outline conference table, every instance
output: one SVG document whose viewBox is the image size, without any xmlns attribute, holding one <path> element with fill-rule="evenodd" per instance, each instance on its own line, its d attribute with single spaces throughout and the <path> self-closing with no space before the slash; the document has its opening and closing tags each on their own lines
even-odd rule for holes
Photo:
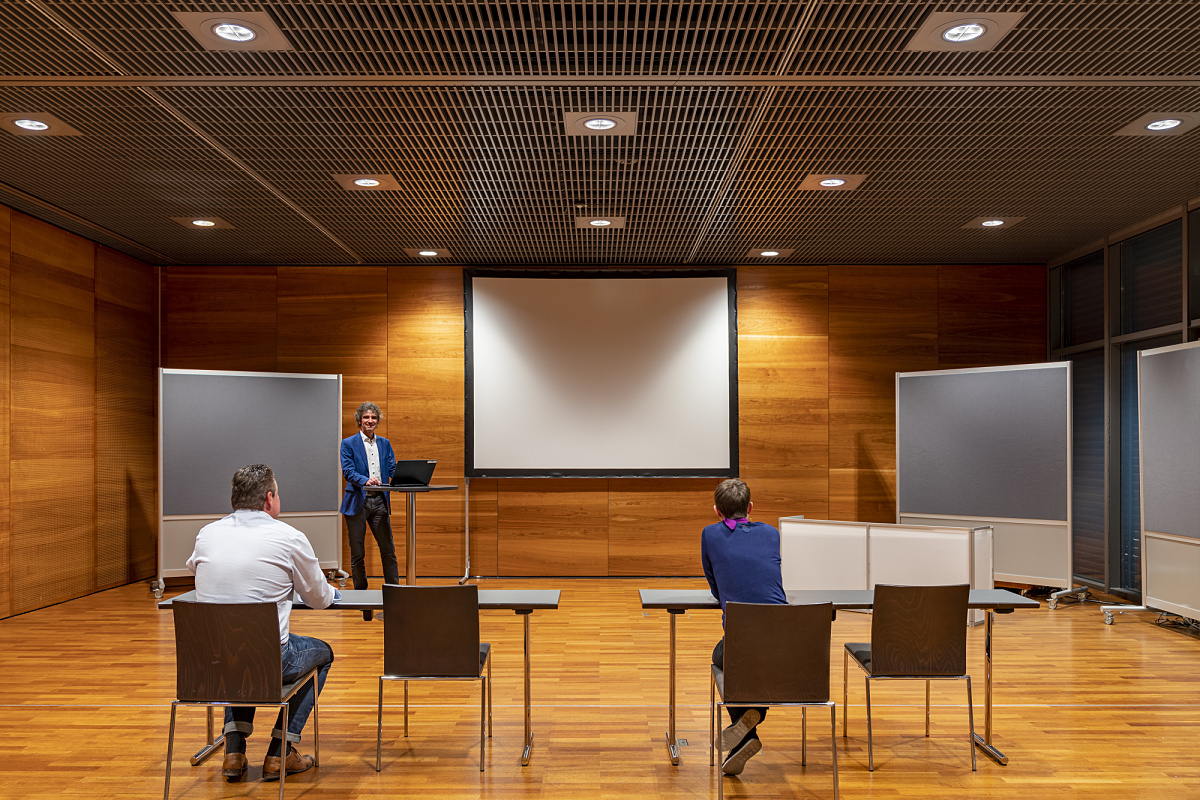
<svg viewBox="0 0 1200 800">
<path fill-rule="evenodd" d="M 530 616 L 534 610 L 553 610 L 559 607 L 560 590 L 539 589 L 535 590 L 489 590 L 479 589 L 478 594 L 478 606 L 480 610 L 510 610 L 523 617 L 524 641 L 524 743 L 520 765 L 527 766 L 530 760 L 534 737 L 531 724 L 530 643 Z M 342 597 L 326 610 L 360 610 L 383 611 L 383 594 L 381 589 L 369 590 L 346 590 L 341 592 Z M 208 708 L 208 745 L 190 759 L 193 766 L 208 758 L 222 743 L 223 737 L 214 737 L 212 707 Z M 168 610 L 174 600 L 196 601 L 196 592 L 192 590 L 157 604 L 160 609 Z M 299 610 L 313 610 L 295 595 L 292 608 Z"/>
<path fill-rule="evenodd" d="M 405 585 L 416 585 L 416 494 L 430 492 L 456 490 L 458 485 L 397 485 L 383 484 L 381 485 L 367 485 L 362 487 L 364 491 L 383 492 L 402 492 L 407 495 L 406 512 L 406 562 Z M 391 512 L 389 503 L 389 516 Z"/>
<path fill-rule="evenodd" d="M 691 610 L 720 610 L 720 604 L 708 590 L 666 590 L 640 589 L 639 593 L 643 609 L 664 609 L 670 615 L 669 649 L 669 689 L 667 747 L 670 761 L 674 766 L 679 764 L 679 747 L 676 735 L 676 616 Z M 1040 605 L 1037 601 L 1003 589 L 972 589 L 969 594 L 968 609 L 986 610 L 984 646 L 985 662 L 985 735 L 974 734 L 975 745 L 999 764 L 1007 765 L 1009 759 L 992 744 L 992 643 L 994 614 L 1011 613 L 1018 609 L 1035 609 Z M 843 589 L 839 590 L 791 590 L 786 592 L 789 604 L 796 605 L 832 602 L 835 610 L 867 610 L 873 608 L 874 590 Z"/>
</svg>

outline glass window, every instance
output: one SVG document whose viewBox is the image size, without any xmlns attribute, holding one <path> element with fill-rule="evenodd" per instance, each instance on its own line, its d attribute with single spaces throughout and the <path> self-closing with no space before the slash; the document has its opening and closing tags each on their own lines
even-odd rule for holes
<svg viewBox="0 0 1200 800">
<path fill-rule="evenodd" d="M 1121 333 L 1130 333 L 1181 322 L 1182 308 L 1182 220 L 1176 220 L 1120 243 L 1121 303 Z"/>
<path fill-rule="evenodd" d="M 1104 350 L 1097 349 L 1072 356 L 1072 525 L 1073 571 L 1079 577 L 1102 584 L 1105 580 L 1106 514 L 1104 486 L 1105 481 Z"/>
<path fill-rule="evenodd" d="M 1104 277 L 1104 260 L 1103 251 L 1098 251 L 1062 266 L 1064 347 L 1102 340 L 1104 334 L 1104 301 L 1103 297 Z"/>
<path fill-rule="evenodd" d="M 1181 336 L 1171 334 L 1124 345 L 1121 352 L 1120 471 L 1120 517 L 1121 529 L 1120 558 L 1120 587 L 1132 591 L 1140 591 L 1140 514 L 1137 382 L 1137 351 L 1177 344 L 1181 342 Z"/>
</svg>

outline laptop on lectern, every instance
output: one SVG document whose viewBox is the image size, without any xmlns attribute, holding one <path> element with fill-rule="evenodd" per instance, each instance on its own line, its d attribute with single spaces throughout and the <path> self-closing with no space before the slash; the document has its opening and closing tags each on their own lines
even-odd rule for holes
<svg viewBox="0 0 1200 800">
<path fill-rule="evenodd" d="M 415 459 L 417 460 L 398 460 L 392 473 L 390 481 L 390 486 L 428 486 L 438 460 Z"/>
</svg>

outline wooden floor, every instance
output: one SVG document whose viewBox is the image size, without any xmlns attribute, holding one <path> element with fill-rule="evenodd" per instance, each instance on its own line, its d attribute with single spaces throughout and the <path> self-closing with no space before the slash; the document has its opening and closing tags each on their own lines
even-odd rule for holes
<svg viewBox="0 0 1200 800">
<path fill-rule="evenodd" d="M 679 619 L 679 735 L 688 740 L 680 766 L 670 766 L 665 753 L 668 621 L 666 613 L 640 610 L 637 588 L 703 587 L 703 580 L 486 580 L 486 588 L 562 588 L 561 609 L 532 615 L 533 717 L 536 738 L 531 765 L 521 768 L 522 619 L 510 613 L 485 612 L 481 624 L 484 639 L 493 643 L 495 726 L 482 775 L 478 770 L 478 684 L 413 684 L 411 735 L 402 738 L 399 687 L 386 697 L 383 773 L 375 773 L 375 704 L 383 627 L 352 613 L 293 612 L 293 631 L 330 641 L 337 656 L 321 699 L 322 767 L 288 781 L 288 796 L 344 800 L 376 796 L 458 798 L 586 797 L 715 798 L 717 771 L 707 765 L 708 666 L 711 648 L 720 635 L 719 614 L 701 611 Z M 921 684 L 876 684 L 876 772 L 867 772 L 862 678 L 852 673 L 850 739 L 837 738 L 843 798 L 946 798 L 1200 797 L 1200 640 L 1149 624 L 1154 615 L 1122 616 L 1106 627 L 1098 605 L 1059 606 L 996 618 L 994 742 L 1011 758 L 1003 767 L 980 755 L 976 774 L 969 769 L 963 683 L 934 684 L 933 736 L 923 737 Z M 175 687 L 172 617 L 157 610 L 147 585 L 138 583 L 0 622 L 0 798 L 152 798 L 161 796 L 170 701 Z M 760 728 L 765 748 L 738 778 L 725 779 L 727 797 L 832 798 L 827 714 L 810 711 L 808 767 L 800 767 L 798 710 L 775 710 Z M 175 798 L 275 797 L 277 786 L 258 781 L 268 720 L 250 740 L 251 781 L 227 785 L 219 776 L 219 757 L 193 769 L 186 760 L 203 738 L 203 710 L 182 709 L 172 789 Z M 868 640 L 869 615 L 842 612 L 834 625 L 834 684 L 840 694 L 842 641 Z M 968 632 L 978 728 L 983 726 L 982 628 Z M 311 720 L 303 749 L 311 753 Z"/>
</svg>

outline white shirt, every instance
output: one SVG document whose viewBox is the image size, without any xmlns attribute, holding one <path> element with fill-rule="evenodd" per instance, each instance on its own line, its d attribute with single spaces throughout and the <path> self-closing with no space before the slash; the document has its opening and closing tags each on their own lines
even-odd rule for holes
<svg viewBox="0 0 1200 800">
<path fill-rule="evenodd" d="M 368 438 L 365 433 L 360 433 L 366 452 L 369 471 L 368 477 L 376 479 L 383 483 L 381 472 L 377 441 L 375 437 Z"/>
<path fill-rule="evenodd" d="M 195 576 L 197 599 L 202 602 L 224 603 L 273 602 L 277 603 L 281 645 L 288 641 L 293 590 L 312 608 L 327 608 L 334 600 L 334 589 L 326 581 L 310 543 L 300 531 L 262 511 L 239 509 L 220 520 L 205 526 L 196 537 L 194 551 L 186 565 Z"/>
</svg>

